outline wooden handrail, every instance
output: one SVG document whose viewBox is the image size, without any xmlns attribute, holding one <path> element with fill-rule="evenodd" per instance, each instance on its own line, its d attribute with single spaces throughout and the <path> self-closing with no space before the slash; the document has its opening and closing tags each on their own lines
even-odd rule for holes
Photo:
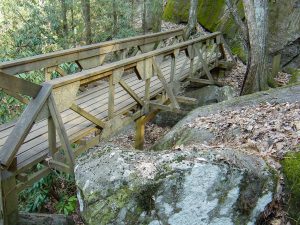
<svg viewBox="0 0 300 225">
<path fill-rule="evenodd" d="M 98 56 L 104 54 L 140 45 L 147 44 L 163 40 L 164 39 L 183 35 L 183 29 L 176 29 L 174 30 L 151 34 L 138 36 L 122 39 L 104 42 L 75 48 L 48 53 L 20 59 L 7 62 L 0 63 L 0 70 L 6 73 L 11 75 L 15 75 L 20 73 L 27 72 L 48 67 L 56 66 L 63 63 L 70 62 L 78 60 L 90 58 L 94 56 Z"/>
<path fill-rule="evenodd" d="M 76 82 L 80 82 L 81 85 L 87 84 L 105 77 L 111 76 L 113 71 L 121 67 L 125 67 L 125 69 L 132 68 L 136 66 L 137 62 L 157 56 L 161 55 L 165 55 L 172 54 L 176 48 L 182 50 L 187 49 L 187 47 L 196 43 L 205 41 L 216 37 L 222 34 L 219 32 L 214 33 L 210 34 L 194 39 L 164 48 L 153 51 L 116 62 L 86 70 L 77 73 L 70 76 L 63 77 L 52 80 L 45 83 L 52 84 L 54 89 L 60 87 Z M 97 77 L 98 78 L 92 78 Z"/>
</svg>

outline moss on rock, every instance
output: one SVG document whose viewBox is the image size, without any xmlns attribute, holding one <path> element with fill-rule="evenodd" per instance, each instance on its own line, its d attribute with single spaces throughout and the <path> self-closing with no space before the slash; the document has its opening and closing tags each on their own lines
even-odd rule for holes
<svg viewBox="0 0 300 225">
<path fill-rule="evenodd" d="M 282 162 L 283 168 L 283 172 L 285 176 L 285 180 L 288 192 L 289 192 L 288 205 L 287 209 L 290 217 L 295 221 L 298 221 L 294 223 L 299 225 L 300 219 L 300 175 L 299 177 L 300 171 L 300 154 L 299 152 L 297 153 L 292 153 L 288 154 Z"/>
</svg>

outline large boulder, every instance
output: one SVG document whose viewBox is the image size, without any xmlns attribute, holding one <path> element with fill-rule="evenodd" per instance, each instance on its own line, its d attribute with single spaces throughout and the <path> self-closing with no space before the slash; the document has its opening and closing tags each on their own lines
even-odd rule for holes
<svg viewBox="0 0 300 225">
<path fill-rule="evenodd" d="M 300 38 L 300 0 L 286 0 L 284 1 L 269 1 L 269 30 L 268 35 L 269 53 L 271 57 L 279 53 L 282 54 L 282 60 L 281 65 L 286 70 L 299 67 L 300 63 L 300 46 L 299 42 Z M 242 44 L 237 36 L 238 32 L 238 28 L 231 16 L 225 3 L 225 0 L 215 1 L 211 1 L 199 0 L 198 11 L 198 22 L 206 29 L 212 32 L 217 31 L 222 31 L 229 43 L 234 54 L 238 55 L 240 58 L 245 59 L 245 55 Z M 188 18 L 189 1 L 185 0 L 168 0 L 164 13 L 164 19 L 175 22 L 187 22 Z M 244 14 L 242 0 L 238 0 L 237 3 L 238 12 L 241 18 L 244 19 Z"/>
<path fill-rule="evenodd" d="M 110 145 L 106 145 L 97 149 L 78 161 L 75 172 L 81 205 L 82 215 L 86 223 L 91 225 L 108 224 L 129 225 L 133 224 L 166 225 L 197 225 L 218 224 L 222 225 L 237 224 L 254 224 L 266 207 L 272 200 L 276 182 L 275 176 L 269 170 L 264 161 L 256 157 L 247 155 L 228 149 L 221 149 L 212 153 L 198 148 L 156 152 L 146 152 L 134 150 L 122 150 Z"/>
</svg>

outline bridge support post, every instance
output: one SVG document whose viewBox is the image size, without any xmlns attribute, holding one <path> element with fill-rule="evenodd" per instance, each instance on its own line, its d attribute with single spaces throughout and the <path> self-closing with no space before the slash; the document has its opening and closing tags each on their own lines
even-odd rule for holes
<svg viewBox="0 0 300 225">
<path fill-rule="evenodd" d="M 3 225 L 17 225 L 18 219 L 18 195 L 16 189 L 16 181 L 15 176 L 11 173 L 7 171 L 1 171 L 1 177 L 0 188 L 1 192 L 0 199 L 0 210 L 1 208 L 0 217 L 0 224 Z"/>
<path fill-rule="evenodd" d="M 146 121 L 145 120 L 146 116 L 144 116 L 140 117 L 140 118 L 136 120 L 136 131 L 135 144 L 135 148 L 141 150 L 143 149 L 144 143 L 145 126 Z"/>
</svg>

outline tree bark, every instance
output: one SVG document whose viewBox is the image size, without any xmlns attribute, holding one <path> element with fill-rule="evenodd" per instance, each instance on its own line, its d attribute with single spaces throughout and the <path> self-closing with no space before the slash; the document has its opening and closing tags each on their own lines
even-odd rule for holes
<svg viewBox="0 0 300 225">
<path fill-rule="evenodd" d="M 247 70 L 241 92 L 241 94 L 248 94 L 268 89 L 268 80 L 267 57 L 267 34 L 268 30 L 267 26 L 268 14 L 268 0 L 243 0 L 245 14 L 247 22 L 248 32 L 250 47 L 249 51 L 250 55 L 249 61 L 247 66 Z"/>
<path fill-rule="evenodd" d="M 64 37 L 66 37 L 67 39 L 68 35 L 68 28 L 67 13 L 67 7 L 66 0 L 61 0 L 62 16 L 63 31 L 64 35 L 63 33 Z"/>
<path fill-rule="evenodd" d="M 187 39 L 192 35 L 196 33 L 197 18 L 198 0 L 190 0 L 190 4 L 189 15 L 188 23 L 185 34 L 185 38 Z"/>
<path fill-rule="evenodd" d="M 92 42 L 92 37 L 91 24 L 90 7 L 90 0 L 81 0 L 81 3 L 83 16 L 85 28 L 85 34 L 86 44 L 91 44 Z"/>
</svg>

